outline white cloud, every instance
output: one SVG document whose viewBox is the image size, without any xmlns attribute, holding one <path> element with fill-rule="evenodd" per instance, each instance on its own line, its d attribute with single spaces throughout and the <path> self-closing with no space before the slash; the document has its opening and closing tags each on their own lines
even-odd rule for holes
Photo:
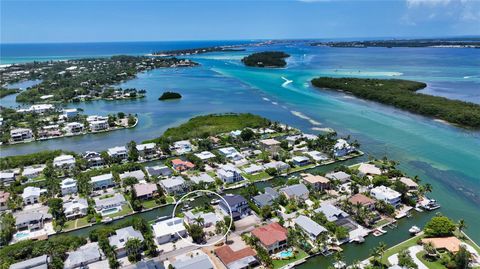
<svg viewBox="0 0 480 269">
<path fill-rule="evenodd" d="M 445 5 L 449 4 L 452 0 L 406 0 L 408 8 L 409 7 L 428 6 Z M 463 0 L 458 0 L 461 1 Z"/>
</svg>

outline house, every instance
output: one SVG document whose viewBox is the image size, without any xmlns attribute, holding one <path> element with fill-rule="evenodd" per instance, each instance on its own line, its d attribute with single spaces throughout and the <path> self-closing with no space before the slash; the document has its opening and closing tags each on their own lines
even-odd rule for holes
<svg viewBox="0 0 480 269">
<path fill-rule="evenodd" d="M 297 184 L 288 186 L 285 187 L 280 189 L 280 193 L 281 192 L 289 199 L 301 200 L 305 200 L 308 199 L 309 195 L 309 191 L 305 185 L 303 184 Z"/>
<path fill-rule="evenodd" d="M 9 269 L 47 269 L 50 262 L 50 258 L 46 255 L 42 255 L 37 257 L 22 261 L 22 262 L 15 263 L 10 265 Z"/>
<path fill-rule="evenodd" d="M 71 178 L 67 178 L 61 181 L 61 192 L 63 196 L 70 194 L 74 194 L 78 192 L 77 182 L 75 179 Z"/>
<path fill-rule="evenodd" d="M 179 171 L 179 172 L 188 170 L 194 168 L 195 166 L 194 164 L 188 161 L 184 161 L 180 159 L 175 159 L 171 161 L 172 165 L 175 170 Z"/>
<path fill-rule="evenodd" d="M 0 190 L 0 211 L 4 211 L 4 210 L 8 209 L 8 201 L 11 193 Z"/>
<path fill-rule="evenodd" d="M 131 269 L 165 269 L 163 262 L 157 261 L 153 259 L 149 259 L 151 260 L 143 260 L 138 262 L 134 264 L 129 267 Z"/>
<path fill-rule="evenodd" d="M 323 161 L 328 160 L 328 156 L 325 154 L 318 151 L 309 151 L 305 153 L 307 155 L 314 160 L 314 161 L 319 162 Z"/>
<path fill-rule="evenodd" d="M 201 252 L 196 255 L 190 254 L 192 255 L 183 255 L 177 256 L 176 255 L 175 260 L 172 264 L 173 268 L 178 269 L 214 269 L 214 266 L 211 261 L 209 257 L 205 254 Z"/>
<path fill-rule="evenodd" d="M 349 198 L 348 201 L 355 206 L 359 205 L 358 204 L 370 210 L 374 210 L 375 208 L 375 200 L 363 194 L 359 193 L 358 193 Z"/>
<path fill-rule="evenodd" d="M 76 161 L 75 162 L 75 157 L 71 155 L 61 155 L 59 156 L 54 158 L 53 162 L 53 166 L 58 168 L 65 169 L 70 169 L 74 168 Z"/>
<path fill-rule="evenodd" d="M 351 146 L 346 140 L 342 139 L 338 139 L 336 142 L 336 143 L 333 148 L 333 152 L 335 157 L 342 157 L 347 155 L 355 151 L 356 150 L 355 147 Z"/>
<path fill-rule="evenodd" d="M 344 183 L 351 180 L 351 176 L 348 174 L 342 171 L 337 171 L 339 172 L 331 172 L 326 174 L 325 177 L 331 180 L 337 180 L 341 182 L 342 183 Z"/>
<path fill-rule="evenodd" d="M 87 151 L 83 156 L 84 159 L 87 160 L 88 166 L 91 167 L 96 167 L 103 166 L 105 163 L 103 159 L 99 153 L 92 151 Z"/>
<path fill-rule="evenodd" d="M 268 205 L 269 206 L 270 206 L 274 203 L 273 202 L 279 195 L 274 189 L 270 187 L 266 187 L 263 194 L 261 194 L 257 195 L 252 198 L 253 202 L 260 208 L 261 208 Z"/>
<path fill-rule="evenodd" d="M 10 185 L 11 182 L 15 181 L 16 176 L 14 172 L 10 171 L 1 171 L 0 174 L 0 183 L 4 184 L 5 185 Z"/>
<path fill-rule="evenodd" d="M 260 147 L 264 150 L 269 152 L 272 154 L 277 154 L 280 150 L 280 142 L 274 139 L 265 139 L 259 141 Z"/>
<path fill-rule="evenodd" d="M 38 165 L 28 166 L 24 168 L 22 172 L 22 176 L 29 178 L 27 179 L 32 179 L 38 177 L 42 173 L 46 166 L 46 165 L 41 164 L 43 165 Z"/>
<path fill-rule="evenodd" d="M 113 213 L 120 211 L 122 206 L 127 203 L 123 195 L 119 193 L 116 193 L 113 197 L 99 198 L 95 198 L 95 210 L 103 215 L 105 215 Z"/>
<path fill-rule="evenodd" d="M 181 155 L 192 151 L 192 144 L 187 140 L 181 140 L 183 141 L 178 141 L 174 142 L 173 146 L 173 150 L 177 152 L 177 154 L 179 154 Z"/>
<path fill-rule="evenodd" d="M 204 151 L 199 153 L 193 154 L 197 157 L 203 161 L 205 161 L 212 158 L 213 158 L 217 157 L 212 153 L 208 151 Z"/>
<path fill-rule="evenodd" d="M 359 173 L 362 175 L 381 175 L 382 173 L 380 169 L 374 165 L 373 164 L 365 163 L 361 163 L 359 167 L 358 168 Z"/>
<path fill-rule="evenodd" d="M 219 169 L 217 169 L 216 174 L 220 179 L 226 183 L 231 183 L 241 181 L 245 179 L 241 176 L 241 171 L 233 165 L 231 164 L 224 164 L 226 165 L 221 165 Z"/>
<path fill-rule="evenodd" d="M 72 109 L 63 109 L 63 113 L 64 117 L 68 118 L 72 118 L 78 115 L 78 110 L 74 108 Z"/>
<path fill-rule="evenodd" d="M 123 180 L 127 178 L 134 178 L 138 180 L 138 181 L 142 181 L 145 180 L 145 175 L 143 171 L 141 170 L 136 170 L 134 171 L 127 171 L 119 175 L 119 177 L 122 181 Z"/>
<path fill-rule="evenodd" d="M 395 207 L 400 204 L 401 200 L 401 194 L 398 192 L 388 187 L 381 185 L 383 186 L 378 186 L 370 190 L 371 195 L 375 198 L 375 199 L 384 201 L 390 204 Z"/>
<path fill-rule="evenodd" d="M 41 194 L 46 193 L 46 191 L 45 189 L 41 189 L 36 187 L 29 186 L 25 188 L 24 189 L 22 194 L 23 202 L 25 205 L 34 204 L 38 202 Z"/>
<path fill-rule="evenodd" d="M 169 168 L 170 167 L 157 165 L 158 166 L 154 166 L 146 167 L 146 170 L 149 176 L 152 177 L 165 176 L 169 176 L 174 172 Z"/>
<path fill-rule="evenodd" d="M 236 130 L 232 131 L 228 134 L 233 137 L 237 137 L 240 136 L 242 131 L 240 130 Z"/>
<path fill-rule="evenodd" d="M 133 186 L 134 191 L 137 198 L 142 200 L 149 199 L 153 197 L 158 194 L 158 189 L 156 184 L 152 183 L 138 183 Z"/>
<path fill-rule="evenodd" d="M 267 250 L 269 254 L 271 254 L 283 249 L 287 246 L 287 237 L 288 233 L 287 229 L 283 227 L 279 224 L 275 222 L 256 228 L 251 232 L 252 236 L 258 238 L 260 245 Z"/>
<path fill-rule="evenodd" d="M 87 215 L 88 207 L 88 203 L 86 199 L 82 198 L 79 198 L 72 201 L 64 203 L 63 205 L 64 213 L 67 219 L 73 219 L 79 217 L 85 216 Z"/>
<path fill-rule="evenodd" d="M 337 207 L 331 204 L 326 203 L 322 203 L 320 207 L 314 210 L 315 213 L 323 213 L 329 222 L 336 222 L 340 223 L 343 220 L 349 217 L 349 214 Z"/>
<path fill-rule="evenodd" d="M 191 210 L 185 213 L 185 221 L 190 224 L 198 224 L 197 221 L 200 217 L 203 221 L 203 226 L 206 227 L 215 226 L 216 223 L 220 220 L 217 215 L 213 212 L 209 212 L 203 213 L 205 212 L 199 212 L 195 213 Z"/>
<path fill-rule="evenodd" d="M 201 173 L 198 175 L 190 176 L 190 180 L 196 184 L 207 183 L 214 183 L 215 181 L 216 180 L 209 175 L 210 174 L 205 173 Z"/>
<path fill-rule="evenodd" d="M 10 130 L 10 136 L 12 141 L 15 142 L 27 141 L 33 139 L 33 133 L 31 129 L 25 128 L 18 128 Z"/>
<path fill-rule="evenodd" d="M 136 145 L 136 148 L 138 152 L 140 157 L 145 158 L 147 158 L 153 156 L 157 153 L 156 150 L 156 144 L 154 143 L 148 143 L 144 144 Z"/>
<path fill-rule="evenodd" d="M 113 175 L 110 171 L 110 173 L 92 177 L 91 179 L 91 183 L 92 187 L 94 190 L 105 189 L 115 186 L 115 183 L 113 177 Z"/>
<path fill-rule="evenodd" d="M 305 174 L 302 179 L 302 180 L 304 183 L 312 186 L 314 190 L 321 191 L 325 190 L 330 188 L 330 180 L 325 177 L 319 175 Z"/>
<path fill-rule="evenodd" d="M 176 176 L 178 177 L 174 177 L 163 180 L 160 181 L 160 185 L 165 192 L 171 195 L 180 194 L 185 192 L 186 188 L 186 183 L 184 179 L 180 176 Z"/>
<path fill-rule="evenodd" d="M 286 163 L 281 161 L 274 161 L 264 164 L 265 169 L 272 168 L 278 169 L 276 170 L 280 172 L 287 170 L 291 167 Z"/>
<path fill-rule="evenodd" d="M 214 250 L 215 255 L 217 256 L 228 269 L 240 269 L 253 268 L 260 264 L 256 258 L 256 252 L 252 248 L 248 247 L 238 250 L 234 251 L 230 246 L 225 245 Z"/>
<path fill-rule="evenodd" d="M 308 157 L 302 156 L 296 156 L 292 158 L 293 163 L 297 166 L 305 166 L 309 164 L 310 164 L 310 159 Z"/>
<path fill-rule="evenodd" d="M 415 181 L 410 178 L 406 177 L 401 177 L 399 181 L 406 185 L 409 191 L 414 191 L 418 189 L 418 183 L 415 182 Z"/>
<path fill-rule="evenodd" d="M 132 226 L 130 226 L 123 228 L 115 230 L 115 234 L 109 237 L 109 244 L 114 248 L 118 258 L 125 257 L 127 253 L 126 254 L 126 250 L 125 246 L 128 241 L 129 240 L 133 239 L 137 239 L 143 242 L 144 240 L 142 233 L 134 229 Z"/>
<path fill-rule="evenodd" d="M 443 237 L 425 238 L 421 240 L 423 244 L 426 244 L 431 243 L 435 249 L 440 250 L 446 250 L 451 253 L 453 254 L 458 252 L 459 251 L 461 246 L 466 244 L 454 236 L 450 236 L 448 237 Z"/>
<path fill-rule="evenodd" d="M 44 228 L 44 223 L 52 219 L 52 215 L 41 210 L 35 210 L 33 211 L 22 211 L 18 213 L 14 214 L 15 220 L 15 226 L 18 231 L 24 230 L 33 231 L 39 230 Z"/>
<path fill-rule="evenodd" d="M 326 233 L 329 231 L 328 230 L 314 221 L 308 217 L 303 215 L 301 215 L 294 219 L 295 226 L 302 230 L 304 234 L 308 236 L 310 240 L 315 241 L 321 233 Z"/>
<path fill-rule="evenodd" d="M 76 122 L 69 122 L 71 123 L 67 123 L 64 128 L 65 131 L 70 134 L 77 134 L 83 132 L 84 128 L 84 126 L 82 123 Z"/>
<path fill-rule="evenodd" d="M 226 159 L 236 161 L 244 159 L 244 156 L 239 153 L 234 147 L 228 147 L 224 148 L 218 149 L 218 152 L 226 158 Z"/>
<path fill-rule="evenodd" d="M 35 105 L 31 105 L 29 109 L 27 109 L 31 112 L 38 113 L 40 113 L 40 114 L 54 109 L 54 106 L 51 104 L 33 104 Z"/>
<path fill-rule="evenodd" d="M 243 171 L 248 174 L 254 174 L 262 172 L 264 169 L 264 167 L 260 165 L 255 164 L 251 164 L 250 166 L 243 168 Z"/>
<path fill-rule="evenodd" d="M 94 263 L 103 259 L 104 255 L 97 242 L 91 242 L 93 243 L 88 243 L 80 247 L 76 250 L 68 253 L 68 256 L 64 263 L 64 269 L 87 268 L 89 264 Z"/>
<path fill-rule="evenodd" d="M 180 238 L 181 237 L 183 238 L 187 236 L 187 231 L 184 225 L 183 219 L 177 217 L 169 219 L 162 221 L 156 222 L 153 226 L 153 230 L 155 238 L 158 244 L 163 244 Z"/>
<path fill-rule="evenodd" d="M 245 198 L 240 195 L 234 194 L 228 194 L 224 196 L 222 198 L 219 204 L 220 208 L 227 214 L 230 215 L 230 209 L 233 217 L 233 221 L 238 220 L 249 215 L 251 211 L 251 210 Z"/>
<path fill-rule="evenodd" d="M 96 119 L 98 120 L 94 120 L 87 122 L 89 123 L 90 130 L 93 132 L 97 132 L 101 131 L 106 130 L 109 128 L 108 120 L 106 119 Z M 86 120 L 88 121 L 88 119 Z"/>
<path fill-rule="evenodd" d="M 123 160 L 127 159 L 128 155 L 128 152 L 125 146 L 118 146 L 116 147 L 110 148 L 107 150 L 107 154 L 111 157 L 116 159 Z"/>
</svg>

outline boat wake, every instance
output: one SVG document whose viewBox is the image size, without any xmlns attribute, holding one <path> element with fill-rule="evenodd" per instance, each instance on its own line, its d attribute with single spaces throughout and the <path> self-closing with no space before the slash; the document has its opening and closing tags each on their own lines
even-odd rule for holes
<svg viewBox="0 0 480 269">
<path fill-rule="evenodd" d="M 304 119 L 308 121 L 313 125 L 321 125 L 321 123 L 317 121 L 315 121 L 315 120 L 300 112 L 296 111 L 290 111 L 292 114 L 300 118 Z"/>
<path fill-rule="evenodd" d="M 290 80 L 282 76 L 281 78 L 286 82 L 282 83 L 282 87 L 285 87 L 289 84 L 293 82 L 293 80 Z"/>
</svg>

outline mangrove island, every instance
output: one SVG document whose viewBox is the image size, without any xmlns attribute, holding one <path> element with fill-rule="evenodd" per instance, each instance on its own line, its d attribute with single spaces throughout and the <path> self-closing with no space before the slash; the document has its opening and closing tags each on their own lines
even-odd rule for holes
<svg viewBox="0 0 480 269">
<path fill-rule="evenodd" d="M 162 101 L 164 100 L 179 99 L 183 98 L 181 97 L 183 96 L 179 93 L 175 92 L 171 92 L 167 91 L 168 92 L 165 92 L 157 99 Z"/>
<path fill-rule="evenodd" d="M 250 55 L 243 58 L 242 61 L 246 66 L 257 67 L 282 67 L 286 66 L 286 63 L 285 58 L 291 57 L 290 56 L 290 55 L 283 52 L 277 51 L 266 51 L 264 52 L 254 53 Z"/>
</svg>

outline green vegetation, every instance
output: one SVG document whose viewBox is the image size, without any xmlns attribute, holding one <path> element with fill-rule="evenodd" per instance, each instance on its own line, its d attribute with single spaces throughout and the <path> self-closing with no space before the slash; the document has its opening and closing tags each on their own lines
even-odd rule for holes
<svg viewBox="0 0 480 269">
<path fill-rule="evenodd" d="M 0 98 L 2 98 L 8 95 L 18 93 L 19 91 L 19 89 L 11 89 L 0 87 Z"/>
<path fill-rule="evenodd" d="M 360 41 L 350 41 L 320 42 L 316 42 L 310 45 L 314 46 L 347 47 L 363 48 L 366 47 L 386 47 L 390 48 L 395 47 L 420 47 L 443 46 L 449 46 L 472 47 L 480 48 L 480 43 L 478 39 L 472 38 L 463 38 L 461 39 L 454 38 L 450 39 L 416 39 L 394 40 L 382 40 Z"/>
<path fill-rule="evenodd" d="M 434 216 L 425 226 L 424 231 L 427 237 L 441 237 L 448 236 L 452 235 L 456 228 L 456 226 L 454 222 L 447 217 L 445 216 Z"/>
<path fill-rule="evenodd" d="M 12 238 L 16 230 L 15 227 L 15 219 L 12 214 L 8 212 L 1 215 L 0 216 L 0 246 L 3 246 L 8 244 Z"/>
<path fill-rule="evenodd" d="M 273 260 L 273 268 L 276 269 L 281 268 L 286 265 L 297 261 L 303 259 L 307 257 L 308 255 L 306 252 L 301 249 L 295 249 L 294 253 L 294 257 L 289 259 L 277 260 Z"/>
<path fill-rule="evenodd" d="M 0 170 L 12 168 L 17 168 L 37 164 L 48 163 L 46 162 L 52 161 L 56 157 L 62 154 L 62 150 L 54 150 L 52 151 L 44 151 L 23 155 L 9 156 L 0 158 Z"/>
<path fill-rule="evenodd" d="M 311 81 L 314 87 L 346 91 L 360 98 L 375 101 L 384 104 L 392 106 L 425 116 L 436 118 L 464 127 L 473 128 L 480 128 L 480 105 L 457 100 L 453 100 L 442 97 L 428 95 L 415 92 L 426 87 L 425 83 L 413 81 L 393 79 L 371 79 L 318 77 Z"/>
<path fill-rule="evenodd" d="M 242 61 L 245 65 L 253 67 L 284 67 L 286 64 L 285 58 L 291 57 L 290 56 L 290 55 L 283 52 L 277 51 L 268 51 L 264 52 L 254 53 L 250 55 L 243 58 Z"/>
<path fill-rule="evenodd" d="M 166 91 L 168 92 L 164 92 L 158 99 L 159 100 L 163 100 L 178 99 L 182 98 L 181 94 L 180 93 L 172 92 Z"/>
<path fill-rule="evenodd" d="M 247 113 L 249 114 L 215 114 L 195 117 L 177 127 L 167 129 L 161 137 L 148 141 L 149 142 L 155 142 L 160 144 L 165 141 L 176 141 L 193 138 L 206 138 L 210 136 L 241 129 L 248 127 L 253 128 L 260 128 L 269 126 L 271 122 L 263 117 Z"/>
</svg>

